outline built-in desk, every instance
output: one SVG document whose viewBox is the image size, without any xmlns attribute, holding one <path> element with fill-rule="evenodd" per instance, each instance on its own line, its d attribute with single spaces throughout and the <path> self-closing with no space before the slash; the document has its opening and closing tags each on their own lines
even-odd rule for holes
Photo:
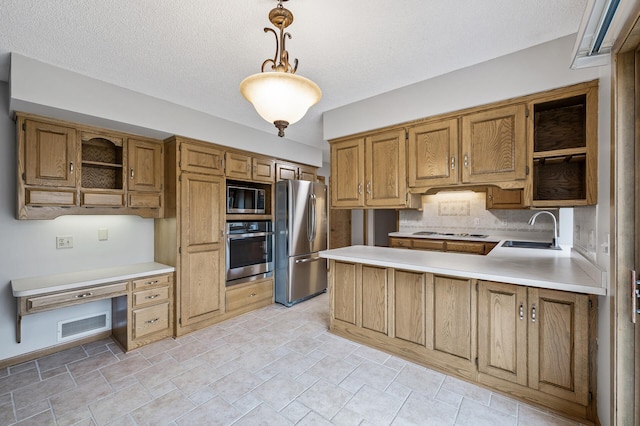
<svg viewBox="0 0 640 426">
<path fill-rule="evenodd" d="M 17 302 L 16 321 L 16 342 L 21 343 L 21 322 L 23 316 L 79 304 L 108 298 L 112 300 L 112 333 L 117 342 L 127 351 L 159 339 L 172 335 L 173 309 L 173 279 L 174 267 L 154 262 L 129 265 L 36 277 L 17 279 L 11 281 L 12 290 Z"/>
</svg>

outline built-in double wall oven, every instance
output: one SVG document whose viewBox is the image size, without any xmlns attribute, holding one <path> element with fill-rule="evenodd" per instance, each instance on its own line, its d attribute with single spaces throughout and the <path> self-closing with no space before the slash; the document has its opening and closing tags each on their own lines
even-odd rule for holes
<svg viewBox="0 0 640 426">
<path fill-rule="evenodd" d="M 227 222 L 226 231 L 226 285 L 229 286 L 267 277 L 272 276 L 274 268 L 273 253 L 274 235 L 272 221 L 233 221 Z"/>
</svg>

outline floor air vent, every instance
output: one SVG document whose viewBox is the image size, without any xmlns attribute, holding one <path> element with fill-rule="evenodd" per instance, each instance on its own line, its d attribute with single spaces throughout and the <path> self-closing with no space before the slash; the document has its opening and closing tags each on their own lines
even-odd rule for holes
<svg viewBox="0 0 640 426">
<path fill-rule="evenodd" d="M 75 339 L 95 334 L 98 332 L 109 330 L 111 327 L 111 323 L 110 312 L 101 312 L 103 313 L 94 314 L 87 316 L 70 319 L 58 322 L 57 335 L 59 342 L 69 340 Z"/>
</svg>

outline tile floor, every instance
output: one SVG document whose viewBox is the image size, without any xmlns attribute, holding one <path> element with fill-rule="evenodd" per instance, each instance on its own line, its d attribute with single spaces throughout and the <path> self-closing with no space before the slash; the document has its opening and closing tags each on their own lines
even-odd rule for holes
<svg viewBox="0 0 640 426">
<path fill-rule="evenodd" d="M 125 354 L 109 339 L 70 349 L 23 364 L 0 370 L 0 425 L 43 425 L 359 425 L 579 425 L 574 422 L 560 418 L 481 388 L 328 333 L 328 296 L 324 294 L 291 308 L 273 305 L 177 339 L 167 339 Z"/>
</svg>

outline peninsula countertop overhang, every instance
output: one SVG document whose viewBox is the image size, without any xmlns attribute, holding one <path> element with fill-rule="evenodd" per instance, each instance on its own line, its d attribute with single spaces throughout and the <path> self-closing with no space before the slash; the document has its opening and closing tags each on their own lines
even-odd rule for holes
<svg viewBox="0 0 640 426">
<path fill-rule="evenodd" d="M 501 243 L 486 256 L 448 252 L 426 251 L 361 245 L 321 251 L 320 256 L 328 259 L 386 267 L 508 283 L 543 288 L 598 295 L 606 295 L 605 280 L 603 272 L 571 248 L 565 247 L 561 250 L 549 250 L 501 247 Z"/>
</svg>

